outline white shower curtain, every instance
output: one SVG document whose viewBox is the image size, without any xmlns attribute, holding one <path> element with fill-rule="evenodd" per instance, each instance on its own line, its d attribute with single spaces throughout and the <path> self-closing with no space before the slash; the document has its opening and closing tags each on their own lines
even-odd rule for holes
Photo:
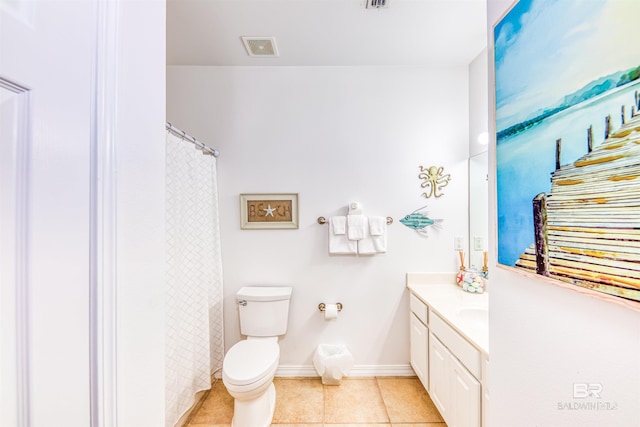
<svg viewBox="0 0 640 427">
<path fill-rule="evenodd" d="M 205 155 L 192 144 L 167 131 L 166 148 L 166 266 L 167 280 L 166 355 L 166 427 L 173 427 L 175 423 L 195 402 L 195 393 L 210 388 L 212 373 L 221 367 L 224 356 L 222 305 L 222 280 L 216 172 L 216 157 Z"/>
</svg>

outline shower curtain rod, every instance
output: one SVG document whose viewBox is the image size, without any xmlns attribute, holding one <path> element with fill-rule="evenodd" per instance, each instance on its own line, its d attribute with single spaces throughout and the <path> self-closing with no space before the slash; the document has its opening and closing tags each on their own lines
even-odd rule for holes
<svg viewBox="0 0 640 427">
<path fill-rule="evenodd" d="M 194 144 L 206 154 L 210 154 L 217 158 L 221 154 L 218 150 L 211 148 L 198 141 L 193 137 L 187 134 L 180 129 L 174 126 L 170 122 L 166 122 L 166 129 L 175 135 Z"/>
</svg>

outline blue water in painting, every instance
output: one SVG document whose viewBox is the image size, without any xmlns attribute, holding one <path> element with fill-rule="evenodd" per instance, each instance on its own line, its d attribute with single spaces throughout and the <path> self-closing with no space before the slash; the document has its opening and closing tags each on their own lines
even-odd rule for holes
<svg viewBox="0 0 640 427">
<path fill-rule="evenodd" d="M 613 129 L 620 128 L 621 105 L 625 105 L 628 120 L 634 100 L 634 91 L 640 89 L 640 80 L 627 85 L 607 92 L 597 97 L 576 105 L 544 120 L 529 130 L 499 141 L 496 150 L 498 204 L 497 208 L 498 222 L 498 262 L 504 265 L 514 265 L 519 256 L 534 242 L 532 199 L 541 192 L 549 193 L 551 186 L 551 174 L 555 168 L 556 139 L 562 138 L 561 164 L 565 165 L 573 162 L 587 153 L 587 129 L 593 124 L 594 148 L 604 140 L 605 117 L 610 114 Z"/>
</svg>

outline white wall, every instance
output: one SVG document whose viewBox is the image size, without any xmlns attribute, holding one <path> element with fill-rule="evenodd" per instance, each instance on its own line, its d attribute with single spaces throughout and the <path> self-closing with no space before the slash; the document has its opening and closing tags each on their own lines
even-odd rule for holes
<svg viewBox="0 0 640 427">
<path fill-rule="evenodd" d="M 281 341 L 281 365 L 308 367 L 318 342 L 347 343 L 358 366 L 375 365 L 377 371 L 409 368 L 408 301 L 404 278 L 407 271 L 454 271 L 457 267 L 452 238 L 467 235 L 468 79 L 467 67 L 437 69 L 402 67 L 169 67 L 167 75 L 168 120 L 222 153 L 218 163 L 225 295 L 225 332 L 227 348 L 240 339 L 234 295 L 242 285 L 286 284 L 294 286 L 288 335 Z M 362 202 L 366 214 L 391 216 L 395 219 L 389 230 L 387 254 L 368 257 L 329 256 L 327 246 L 328 226 L 316 223 L 318 217 L 345 214 L 348 202 Z M 241 230 L 239 224 L 239 193 L 298 192 L 300 201 L 300 230 Z M 418 178 L 419 166 L 442 166 L 453 177 L 440 199 L 424 199 Z M 398 222 L 403 216 L 428 203 L 431 217 L 444 219 L 443 229 L 424 238 Z M 321 302 L 342 302 L 345 308 L 336 322 L 325 322 L 316 305 Z"/>
<path fill-rule="evenodd" d="M 121 0 L 119 4 L 118 41 L 117 148 L 117 263 L 118 286 L 117 295 L 118 348 L 117 367 L 117 425 L 123 427 L 164 425 L 165 315 L 165 189 L 164 185 L 165 173 L 165 17 L 166 3 L 162 0 Z"/>
<path fill-rule="evenodd" d="M 491 427 L 566 426 L 639 426 L 638 414 L 640 398 L 640 365 L 637 358 L 640 353 L 640 312 L 628 308 L 508 270 L 493 268 L 491 275 L 490 325 L 491 358 L 490 381 L 491 398 L 489 414 Z M 615 410 L 559 410 L 558 404 L 578 404 L 586 399 L 573 398 L 574 383 L 597 383 L 602 385 L 601 399 L 588 400 L 617 405 Z M 494 112 L 495 92 L 492 57 L 492 27 L 509 7 L 511 0 L 488 0 L 489 58 L 490 134 L 495 135 Z M 489 152 L 490 171 L 495 170 L 495 149 L 493 144 Z M 491 198 L 495 201 L 495 174 L 491 173 L 490 180 Z M 491 255 L 495 254 L 495 239 L 492 240 Z M 493 211 L 489 218 L 495 218 L 494 204 L 490 204 Z M 495 236 L 495 221 L 492 222 L 492 235 Z"/>
</svg>

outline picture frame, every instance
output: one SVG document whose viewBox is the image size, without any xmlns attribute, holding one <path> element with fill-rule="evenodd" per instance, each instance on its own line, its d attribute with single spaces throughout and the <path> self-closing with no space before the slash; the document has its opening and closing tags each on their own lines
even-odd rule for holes
<svg viewBox="0 0 640 427">
<path fill-rule="evenodd" d="M 636 24 L 640 3 L 603 0 L 584 2 L 578 13 L 566 2 L 541 2 L 519 0 L 494 27 L 494 58 L 495 72 L 497 259 L 498 266 L 519 271 L 558 285 L 628 301 L 640 302 L 640 268 L 637 262 L 640 231 L 635 228 L 640 221 L 640 182 L 634 172 L 640 170 L 640 137 L 634 130 L 640 125 L 640 47 L 632 45 L 627 49 L 613 49 Z"/>
<path fill-rule="evenodd" d="M 298 193 L 254 193 L 250 194 L 244 193 L 240 195 L 240 221 L 241 229 L 299 229 L 298 203 Z"/>
</svg>

